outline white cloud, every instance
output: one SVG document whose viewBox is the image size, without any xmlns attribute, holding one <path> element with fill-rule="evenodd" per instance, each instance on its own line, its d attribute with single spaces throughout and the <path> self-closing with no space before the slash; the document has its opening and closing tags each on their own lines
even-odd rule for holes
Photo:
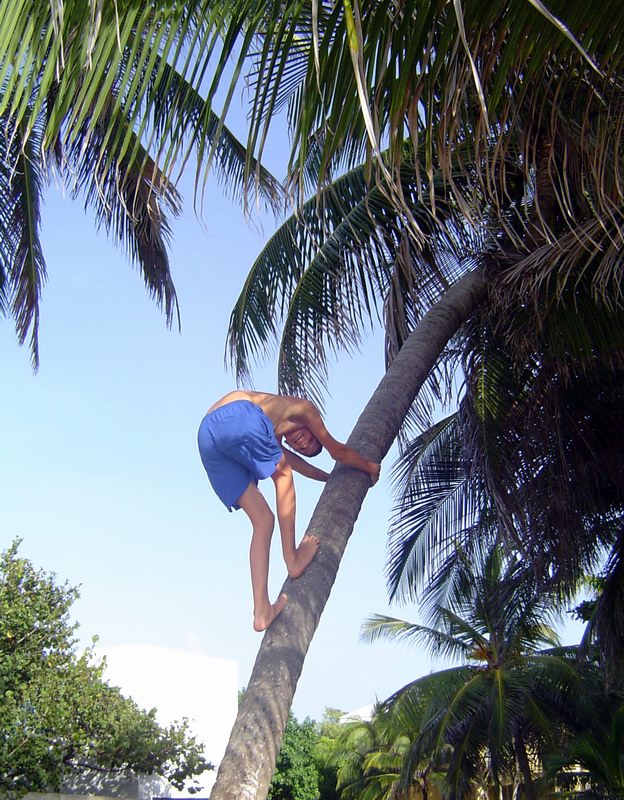
<svg viewBox="0 0 624 800">
<path fill-rule="evenodd" d="M 141 643 L 108 647 L 97 649 L 98 654 L 106 657 L 107 665 L 105 678 L 111 685 L 118 686 L 125 696 L 129 696 L 141 707 L 147 709 L 156 708 L 159 724 L 166 725 L 187 717 L 192 731 L 205 746 L 205 756 L 217 767 L 223 755 L 237 711 L 238 697 L 238 666 L 236 662 L 212 657 L 196 651 L 198 644 L 195 638 L 193 650 L 185 651 Z M 216 771 L 205 773 L 199 781 L 205 786 L 200 796 L 206 796 L 216 776 Z"/>
</svg>

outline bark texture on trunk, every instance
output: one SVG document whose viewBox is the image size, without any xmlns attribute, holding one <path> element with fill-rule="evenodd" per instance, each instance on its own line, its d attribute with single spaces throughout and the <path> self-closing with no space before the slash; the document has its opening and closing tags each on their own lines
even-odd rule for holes
<svg viewBox="0 0 624 800">
<path fill-rule="evenodd" d="M 369 486 L 368 476 L 354 469 L 336 466 L 319 500 L 307 531 L 320 537 L 321 543 L 317 556 L 300 579 L 286 581 L 283 589 L 288 595 L 287 607 L 265 633 L 211 795 L 211 800 L 265 800 L 275 765 L 288 715 L 306 654 L 335 580 L 340 562 Z M 373 461 L 381 461 L 390 448 L 410 407 L 423 383 L 449 340 L 482 300 L 485 292 L 484 277 L 479 269 L 461 278 L 428 313 L 407 340 L 381 381 L 360 417 L 348 441 L 349 445 Z"/>
<path fill-rule="evenodd" d="M 520 733 L 515 736 L 515 744 L 516 756 L 520 772 L 522 776 L 525 796 L 527 800 L 538 800 L 538 797 L 531 771 L 529 760 L 524 741 Z"/>
</svg>

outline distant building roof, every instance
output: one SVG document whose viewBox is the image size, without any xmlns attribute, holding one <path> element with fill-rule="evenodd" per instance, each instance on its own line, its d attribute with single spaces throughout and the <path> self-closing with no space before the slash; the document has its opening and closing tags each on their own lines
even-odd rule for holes
<svg viewBox="0 0 624 800">
<path fill-rule="evenodd" d="M 360 721 L 368 722 L 372 719 L 374 704 L 370 704 L 343 714 L 338 720 L 341 725 L 349 722 Z"/>
</svg>

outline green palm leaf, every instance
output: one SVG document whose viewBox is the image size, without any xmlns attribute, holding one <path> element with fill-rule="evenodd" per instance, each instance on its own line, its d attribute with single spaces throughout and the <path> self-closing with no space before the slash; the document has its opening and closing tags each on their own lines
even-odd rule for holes
<svg viewBox="0 0 624 800">
<path fill-rule="evenodd" d="M 411 203 L 411 215 L 430 236 L 424 244 L 418 244 L 404 219 L 396 211 L 386 185 L 371 183 L 362 165 L 346 173 L 307 202 L 278 229 L 254 263 L 231 316 L 228 337 L 229 358 L 239 379 L 248 379 L 252 363 L 276 349 L 278 356 L 278 383 L 283 393 L 305 394 L 319 401 L 326 377 L 329 353 L 356 349 L 366 328 L 383 314 L 388 335 L 388 360 L 392 359 L 413 327 L 449 284 L 474 264 L 471 254 L 476 248 L 476 235 L 463 223 L 458 209 L 445 201 L 442 193 L 437 201 L 441 216 L 434 219 L 428 206 L 419 202 L 411 162 L 406 161 L 401 192 Z M 431 382 L 439 382 L 437 371 Z"/>
<path fill-rule="evenodd" d="M 0 74 L 5 90 L 0 102 L 0 109 L 17 123 L 25 122 L 24 137 L 28 138 L 31 120 L 44 108 L 47 98 L 55 93 L 55 102 L 46 119 L 44 148 L 60 140 L 68 149 L 80 142 L 90 148 L 92 138 L 101 143 L 105 171 L 111 158 L 140 171 L 143 167 L 140 144 L 152 152 L 162 173 L 169 179 L 174 166 L 187 160 L 190 149 L 196 147 L 200 160 L 211 165 L 215 159 L 235 170 L 244 183 L 255 176 L 267 188 L 258 165 L 231 136 L 210 106 L 219 82 L 214 80 L 208 87 L 206 99 L 200 100 L 212 58 L 217 76 L 225 68 L 239 34 L 265 11 L 263 4 L 232 4 L 227 7 L 206 1 L 147 6 L 137 1 L 118 6 L 104 3 L 95 15 L 93 5 L 65 2 L 62 14 L 55 14 L 50 3 L 38 1 L 25 12 L 21 3 L 7 2 L 0 25 Z M 111 118 L 119 121 L 114 127 L 108 124 Z M 269 194 L 277 187 L 273 181 Z"/>
<path fill-rule="evenodd" d="M 461 410 L 462 427 L 467 457 L 491 499 L 502 531 L 511 543 L 533 561 L 542 576 L 556 564 L 557 573 L 572 589 L 583 570 L 590 570 L 599 562 L 601 545 L 613 542 L 614 529 L 607 522 L 621 514 L 622 500 L 617 452 L 599 457 L 598 462 L 615 466 L 616 473 L 606 466 L 603 481 L 595 481 L 586 470 L 587 463 L 612 441 L 603 426 L 613 428 L 616 409 L 612 397 L 621 393 L 621 322 L 607 310 L 588 303 L 582 322 L 575 323 L 576 313 L 570 316 L 551 298 L 551 318 L 542 323 L 539 341 L 532 338 L 535 326 L 517 306 L 505 312 L 501 318 L 484 308 L 467 337 L 467 396 Z M 522 316 L 532 345 L 511 344 L 505 340 L 505 330 L 516 329 L 516 315 Z M 584 306 L 589 296 L 575 291 L 579 307 Z M 563 302 L 575 303 L 569 296 Z M 577 348 L 575 339 L 584 342 Z"/>
<path fill-rule="evenodd" d="M 437 423 L 404 447 L 393 473 L 398 498 L 389 535 L 389 544 L 386 574 L 391 598 L 413 599 L 426 576 L 434 573 L 460 546 L 470 548 L 470 542 L 480 527 L 479 522 L 485 511 L 483 498 L 467 473 L 460 449 L 458 415 L 452 415 Z"/>
<path fill-rule="evenodd" d="M 467 658 L 474 651 L 474 643 L 468 642 L 458 636 L 456 632 L 449 633 L 384 615 L 374 615 L 365 621 L 362 626 L 361 637 L 363 641 L 370 643 L 383 639 L 405 641 L 416 644 L 423 643 L 433 655 L 451 658 Z"/>
<path fill-rule="evenodd" d="M 30 138 L 23 142 L 23 127 L 28 123 L 15 127 L 4 123 L 0 137 L 0 251 L 2 261 L 0 268 L 0 306 L 5 313 L 9 313 L 15 320 L 19 342 L 23 344 L 30 335 L 30 348 L 33 367 L 38 368 L 39 299 L 46 276 L 46 266 L 40 238 L 40 202 L 44 178 L 41 166 L 41 132 L 39 127 L 34 127 Z"/>
<path fill-rule="evenodd" d="M 85 205 L 93 208 L 97 226 L 103 225 L 112 238 L 124 247 L 130 258 L 140 269 L 149 293 L 165 311 L 167 323 L 171 324 L 175 312 L 179 314 L 176 295 L 170 270 L 167 250 L 170 238 L 169 214 L 178 215 L 180 208 L 180 199 L 177 192 L 160 173 L 143 148 L 137 144 L 136 149 L 144 168 L 139 172 L 134 167 L 109 158 L 104 162 L 97 160 L 104 144 L 90 136 L 86 141 L 76 140 L 65 152 L 66 174 L 71 175 L 73 196 L 84 195 Z"/>
<path fill-rule="evenodd" d="M 283 207 L 285 200 L 282 186 L 267 169 L 255 159 L 250 160 L 246 148 L 233 134 L 224 122 L 213 110 L 210 103 L 186 79 L 160 58 L 156 63 L 158 69 L 156 75 L 148 76 L 151 87 L 147 109 L 151 113 L 153 130 L 158 142 L 158 152 L 163 152 L 172 163 L 191 132 L 197 153 L 197 169 L 198 185 L 205 183 L 209 171 L 213 172 L 228 195 L 235 201 L 246 207 L 250 201 L 249 194 L 252 187 L 248 174 L 249 170 L 253 176 L 255 189 L 268 205 L 277 211 Z M 187 149 L 176 172 L 181 174 L 189 156 Z M 166 171 L 168 160 L 161 168 Z"/>
<path fill-rule="evenodd" d="M 97 219 L 140 268 L 148 291 L 164 309 L 168 325 L 179 310 L 168 260 L 169 217 L 179 212 L 180 199 L 167 173 L 156 162 L 160 158 L 167 170 L 178 157 L 185 164 L 192 143 L 200 141 L 199 165 L 205 156 L 229 193 L 237 199 L 248 198 L 247 153 L 191 82 L 199 79 L 210 25 L 219 14 L 202 19 L 193 9 L 175 6 L 169 19 L 165 10 L 128 2 L 116 17 L 113 5 L 104 6 L 99 16 L 94 5 L 67 3 L 62 7 L 37 2 L 26 16 L 19 4 L 9 3 L 0 24 L 0 38 L 7 47 L 0 58 L 0 74 L 5 76 L 0 101 L 7 127 L 4 153 L 5 182 L 17 185 L 12 175 L 25 175 L 24 164 L 36 165 L 39 182 L 46 181 L 49 162 L 53 161 L 74 195 L 82 193 Z M 0 251 L 3 267 L 0 283 L 0 308 L 16 318 L 19 341 L 24 341 L 30 329 L 34 365 L 38 363 L 37 330 L 38 306 L 45 265 L 32 233 L 38 223 L 38 207 L 32 206 L 31 235 L 23 238 L 18 252 L 31 278 L 26 284 L 24 270 L 18 277 L 12 264 L 17 245 L 6 232 L 13 224 L 7 216 L 13 206 L 8 199 Z M 274 207 L 283 195 L 277 181 L 252 159 L 256 188 Z M 189 55 L 184 48 L 197 45 L 203 53 Z M 168 56 L 181 67 L 181 73 L 167 63 Z M 19 188 L 25 193 L 34 187 L 32 182 Z M 27 238 L 34 244 L 29 256 Z"/>
</svg>

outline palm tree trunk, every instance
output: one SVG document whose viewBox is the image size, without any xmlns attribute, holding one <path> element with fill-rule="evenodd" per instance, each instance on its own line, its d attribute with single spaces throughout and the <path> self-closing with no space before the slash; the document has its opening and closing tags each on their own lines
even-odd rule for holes
<svg viewBox="0 0 624 800">
<path fill-rule="evenodd" d="M 369 477 L 360 471 L 337 465 L 318 502 L 307 532 L 318 535 L 321 540 L 319 552 L 302 577 L 294 581 L 287 580 L 284 586 L 289 598 L 287 606 L 265 634 L 233 727 L 227 749 L 219 769 L 210 800 L 265 800 L 296 686 L 306 654 L 335 580 L 340 562 L 369 486 Z M 449 340 L 484 298 L 485 286 L 482 270 L 475 270 L 459 280 L 427 314 L 405 343 L 378 386 L 359 419 L 347 443 L 373 461 L 381 461 L 390 448 L 417 393 Z"/>
<path fill-rule="evenodd" d="M 523 782 L 524 794 L 527 800 L 538 800 L 534 782 L 531 772 L 528 756 L 524 742 L 521 734 L 517 734 L 515 738 L 515 746 L 516 756 Z"/>
</svg>

